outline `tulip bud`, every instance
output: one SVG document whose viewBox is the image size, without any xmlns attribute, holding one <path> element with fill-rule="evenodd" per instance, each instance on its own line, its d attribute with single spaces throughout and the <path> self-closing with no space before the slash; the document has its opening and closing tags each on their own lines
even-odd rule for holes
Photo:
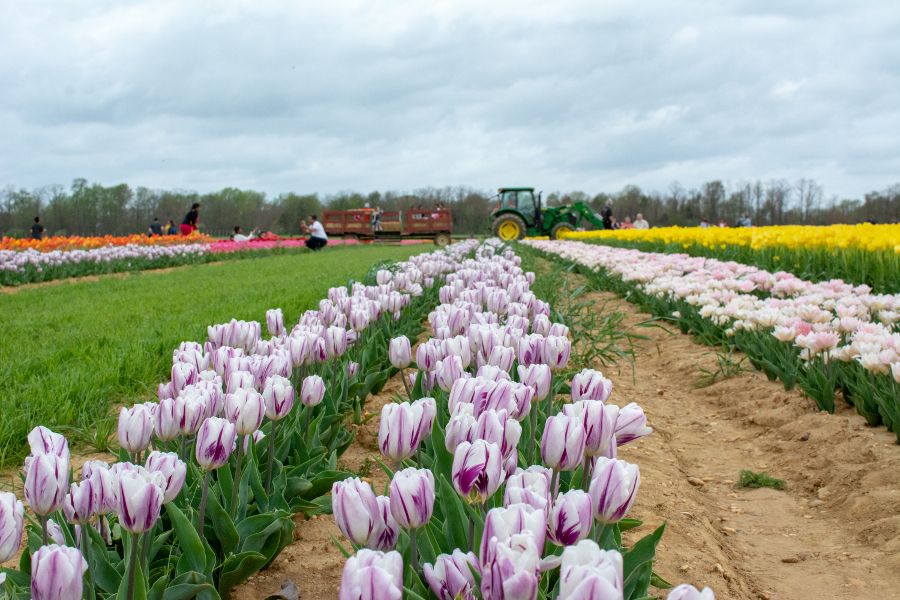
<svg viewBox="0 0 900 600">
<path fill-rule="evenodd" d="M 592 540 L 586 539 L 564 549 L 561 557 L 559 598 L 566 600 L 580 600 L 592 598 L 600 599 L 613 598 L 619 599 L 623 597 L 623 557 L 617 550 L 603 550 Z"/>
<path fill-rule="evenodd" d="M 603 457 L 596 457 L 593 469 L 593 478 L 591 482 L 589 492 L 593 501 L 595 519 L 605 524 L 618 522 L 625 517 L 634 502 L 640 482 L 640 475 L 638 466 L 619 459 L 610 459 Z"/>
<path fill-rule="evenodd" d="M 55 544 L 40 547 L 31 557 L 31 600 L 81 600 L 83 593 L 83 577 L 88 567 L 87 563 L 78 549 Z"/>
<path fill-rule="evenodd" d="M 486 515 L 480 550 L 480 554 L 482 567 L 486 566 L 486 562 L 490 560 L 489 547 L 492 541 L 504 543 L 510 541 L 514 535 L 527 534 L 532 537 L 536 547 L 543 548 L 546 534 L 546 513 L 526 504 L 514 504 L 504 508 L 494 508 L 489 510 Z"/>
<path fill-rule="evenodd" d="M 67 464 L 70 459 L 70 454 L 66 438 L 62 435 L 54 432 L 43 426 L 37 426 L 31 431 L 27 437 L 31 451 L 31 456 L 36 456 L 46 454 L 54 455 L 64 459 Z"/>
<path fill-rule="evenodd" d="M 570 546 L 587 537 L 593 524 L 593 513 L 591 497 L 583 490 L 573 489 L 556 497 L 548 518 L 548 534 L 551 541 L 555 544 L 561 546 Z"/>
<path fill-rule="evenodd" d="M 295 396 L 294 388 L 289 379 L 278 375 L 274 375 L 266 381 L 262 396 L 265 402 L 265 416 L 271 420 L 279 420 L 287 416 L 293 408 Z"/>
<path fill-rule="evenodd" d="M 179 459 L 177 454 L 154 451 L 148 457 L 146 461 L 146 469 L 152 473 L 159 473 L 165 478 L 165 482 L 163 503 L 169 503 L 177 497 L 185 482 L 187 465 Z"/>
<path fill-rule="evenodd" d="M 619 408 L 613 405 L 605 405 L 597 400 L 581 400 L 563 406 L 563 413 L 579 419 L 584 427 L 586 436 L 585 441 L 585 454 L 589 456 L 604 456 L 615 459 L 617 444 L 616 446 L 615 429 Z"/>
<path fill-rule="evenodd" d="M 649 435 L 654 430 L 646 425 L 647 420 L 642 408 L 635 403 L 630 403 L 619 410 L 615 425 L 615 435 L 617 443 L 620 446 Z"/>
<path fill-rule="evenodd" d="M 206 470 L 215 470 L 226 464 L 236 445 L 236 434 L 235 425 L 223 418 L 212 417 L 205 420 L 198 431 L 195 449 L 195 457 L 199 466 Z"/>
<path fill-rule="evenodd" d="M 394 550 L 386 553 L 367 549 L 362 549 L 346 560 L 341 580 L 338 600 L 401 600 L 403 587 L 403 563 L 401 555 Z"/>
<path fill-rule="evenodd" d="M 267 310 L 265 316 L 268 330 L 271 335 L 276 337 L 285 335 L 285 330 L 283 312 L 280 308 Z"/>
<path fill-rule="evenodd" d="M 481 556 L 482 568 L 481 592 L 483 600 L 533 600 L 537 595 L 540 578 L 539 570 L 541 554 L 534 541 L 533 536 L 528 533 L 513 535 L 510 540 L 503 542 L 493 538 L 488 547 L 488 560 Z"/>
<path fill-rule="evenodd" d="M 47 454 L 32 457 L 26 469 L 26 475 L 24 489 L 25 498 L 34 513 L 40 516 L 47 516 L 61 508 L 68 489 L 69 461 L 58 456 Z"/>
<path fill-rule="evenodd" d="M 204 399 L 199 393 L 188 395 L 181 394 L 175 399 L 174 408 L 179 433 L 187 436 L 195 434 L 203 420 L 207 411 L 207 405 L 204 401 Z"/>
<path fill-rule="evenodd" d="M 531 333 L 546 336 L 548 336 L 551 325 L 549 318 L 545 315 L 539 314 L 532 319 L 531 326 Z"/>
<path fill-rule="evenodd" d="M 486 364 L 497 367 L 504 372 L 509 372 L 516 357 L 514 349 L 498 345 L 493 347 L 490 354 L 487 358 Z"/>
<path fill-rule="evenodd" d="M 357 546 L 363 546 L 368 544 L 370 540 L 377 539 L 381 534 L 385 526 L 384 518 L 382 518 L 378 501 L 369 483 L 365 482 L 358 478 L 351 478 L 333 483 L 332 490 L 332 508 L 335 521 L 338 527 L 347 539 Z"/>
<path fill-rule="evenodd" d="M 565 368 L 568 363 L 571 347 L 571 343 L 566 337 L 549 335 L 544 340 L 541 357 L 541 362 L 548 365 L 552 371 L 557 371 Z"/>
<path fill-rule="evenodd" d="M 119 414 L 118 429 L 118 440 L 123 449 L 129 452 L 139 452 L 149 447 L 153 428 L 150 411 L 143 405 L 136 405 L 128 409 L 122 407 Z"/>
<path fill-rule="evenodd" d="M 449 392 L 455 382 L 463 376 L 464 372 L 460 358 L 456 356 L 448 356 L 437 362 L 434 369 L 435 378 L 438 385 L 444 392 Z"/>
<path fill-rule="evenodd" d="M 504 496 L 504 505 L 508 506 L 518 503 L 527 504 L 538 510 L 545 510 L 550 504 L 552 496 L 550 489 L 552 474 L 550 470 L 537 464 L 524 469 L 518 469 L 507 478 Z"/>
<path fill-rule="evenodd" d="M 672 589 L 668 595 L 666 600 L 715 600 L 715 596 L 713 592 L 710 588 L 706 587 L 701 591 L 689 584 L 681 584 Z"/>
<path fill-rule="evenodd" d="M 225 410 L 226 418 L 233 423 L 237 434 L 242 436 L 251 435 L 259 428 L 265 415 L 265 403 L 261 395 L 254 390 L 241 389 L 232 394 L 227 394 L 225 400 Z"/>
<path fill-rule="evenodd" d="M 305 378 L 302 383 L 300 395 L 301 403 L 308 407 L 313 407 L 318 405 L 323 401 L 325 390 L 324 380 L 319 375 L 312 375 Z"/>
<path fill-rule="evenodd" d="M 16 555 L 21 543 L 24 524 L 24 506 L 12 492 L 0 492 L 0 562 L 6 562 Z"/>
<path fill-rule="evenodd" d="M 256 380 L 253 374 L 248 370 L 236 370 L 227 375 L 227 387 L 226 392 L 231 395 L 241 389 L 246 389 L 251 390 L 255 389 L 256 384 Z"/>
<path fill-rule="evenodd" d="M 116 511 L 118 506 L 117 491 L 117 477 L 110 469 L 107 463 L 95 460 L 85 462 L 82 467 L 82 480 L 90 480 L 92 491 L 94 495 L 94 509 L 97 514 L 103 515 Z"/>
<path fill-rule="evenodd" d="M 329 326 L 322 336 L 325 342 L 325 347 L 326 353 L 329 358 L 337 358 L 343 355 L 347 347 L 347 332 L 343 327 Z"/>
<path fill-rule="evenodd" d="M 176 413 L 176 400 L 173 398 L 166 398 L 161 400 L 154 414 L 153 425 L 154 434 L 160 441 L 170 441 L 176 439 L 180 434 L 179 422 Z"/>
<path fill-rule="evenodd" d="M 157 396 L 160 401 L 170 398 L 175 398 L 176 392 L 170 380 L 170 382 L 158 384 L 157 392 Z"/>
<path fill-rule="evenodd" d="M 47 519 L 46 528 L 48 539 L 54 543 L 63 546 L 67 545 L 65 536 L 59 524 L 52 519 Z"/>
<path fill-rule="evenodd" d="M 445 429 L 445 446 L 448 451 L 453 453 L 458 445 L 464 441 L 472 442 L 473 434 L 477 422 L 473 414 L 474 405 L 468 404 L 459 404 L 455 407 L 454 412 L 449 420 Z"/>
<path fill-rule="evenodd" d="M 509 373 L 495 366 L 486 364 L 482 364 L 477 370 L 476 377 L 479 378 L 495 382 L 500 381 L 505 381 L 510 380 Z"/>
<path fill-rule="evenodd" d="M 573 377 L 571 385 L 571 398 L 573 402 L 580 400 L 594 400 L 602 402 L 606 402 L 611 394 L 613 389 L 613 383 L 598 371 L 590 369 L 584 369 Z"/>
<path fill-rule="evenodd" d="M 119 523 L 122 528 L 132 533 L 142 533 L 150 530 L 156 522 L 159 516 L 164 497 L 165 479 L 160 473 L 151 473 L 142 469 L 141 471 L 133 470 L 120 473 L 118 481 L 118 496 L 119 502 L 118 511 Z"/>
<path fill-rule="evenodd" d="M 97 512 L 96 504 L 98 495 L 93 488 L 93 483 L 89 479 L 78 483 L 72 483 L 63 504 L 63 511 L 68 521 L 74 524 L 79 524 L 88 522 Z"/>
<path fill-rule="evenodd" d="M 429 371 L 435 368 L 439 359 L 437 346 L 427 342 L 419 345 L 416 350 L 416 368 L 423 371 Z"/>
<path fill-rule="evenodd" d="M 435 497 L 434 478 L 431 470 L 423 469 L 407 468 L 394 473 L 390 486 L 390 507 L 393 515 L 399 525 L 407 529 L 412 529 L 421 527 L 428 523 L 432 515 Z"/>
<path fill-rule="evenodd" d="M 464 498 L 473 503 L 482 503 L 496 492 L 505 477 L 502 454 L 498 445 L 480 440 L 472 442 L 462 442 L 455 450 L 451 474 L 452 482 L 457 492 Z"/>
<path fill-rule="evenodd" d="M 456 548 L 452 554 L 442 554 L 437 557 L 434 565 L 428 563 L 424 565 L 424 577 L 432 591 L 439 600 L 475 600 L 475 578 L 472 571 L 480 573 L 477 557 L 471 552 L 465 553 Z"/>
<path fill-rule="evenodd" d="M 518 361 L 521 366 L 528 366 L 542 362 L 543 347 L 545 343 L 545 336 L 534 334 L 521 336 L 518 346 Z"/>
<path fill-rule="evenodd" d="M 541 454 L 544 464 L 554 470 L 567 471 L 575 470 L 583 461 L 585 448 L 585 431 L 580 419 L 559 414 L 548 418 L 545 424 L 541 445 Z"/>
<path fill-rule="evenodd" d="M 464 369 L 466 369 L 470 366 L 472 357 L 471 353 L 471 349 L 468 338 L 462 334 L 457 336 L 441 340 L 441 349 L 444 356 L 455 356 L 459 357 Z"/>
<path fill-rule="evenodd" d="M 516 420 L 509 418 L 507 411 L 501 409 L 500 411 L 488 410 L 481 413 L 478 417 L 472 439 L 481 439 L 499 446 L 504 460 L 515 452 L 522 432 L 522 427 Z"/>
<path fill-rule="evenodd" d="M 567 337 L 569 333 L 569 328 L 565 325 L 561 323 L 553 323 L 550 328 L 548 332 L 547 336 L 554 336 Z"/>
<path fill-rule="evenodd" d="M 431 410 L 429 403 L 418 402 L 411 404 L 407 402 L 386 404 L 382 409 L 379 426 L 378 443 L 382 455 L 397 461 L 412 457 L 418 448 L 423 434 L 427 430 L 430 434 L 430 426 L 433 422 L 435 412 Z"/>
<path fill-rule="evenodd" d="M 198 370 L 194 364 L 178 362 L 173 365 L 171 372 L 172 385 L 173 389 L 176 393 L 184 389 L 185 387 L 196 383 L 198 379 Z"/>
<path fill-rule="evenodd" d="M 373 531 L 368 540 L 366 546 L 373 550 L 388 551 L 395 547 L 399 531 L 399 526 L 391 511 L 391 505 L 390 498 L 386 496 L 377 496 L 379 511 L 379 515 L 380 521 Z"/>
<path fill-rule="evenodd" d="M 534 390 L 534 395 L 533 399 L 539 401 L 545 400 L 549 395 L 552 378 L 552 373 L 547 365 L 541 363 L 538 363 L 527 366 L 519 365 L 517 368 L 519 379 L 521 383 L 530 387 Z"/>
<path fill-rule="evenodd" d="M 405 336 L 401 336 L 396 338 L 391 339 L 389 345 L 389 359 L 393 367 L 399 369 L 403 369 L 409 366 L 411 359 L 411 348 L 409 339 Z"/>
</svg>

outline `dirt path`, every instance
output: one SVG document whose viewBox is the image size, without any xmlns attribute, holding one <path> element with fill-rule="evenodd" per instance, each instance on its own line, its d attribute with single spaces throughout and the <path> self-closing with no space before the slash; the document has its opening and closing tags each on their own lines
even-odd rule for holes
<svg viewBox="0 0 900 600">
<path fill-rule="evenodd" d="M 815 412 L 813 402 L 797 391 L 787 392 L 758 372 L 745 373 L 702 389 L 694 388 L 700 368 L 715 369 L 715 350 L 693 343 L 688 336 L 651 329 L 643 331 L 653 339 L 638 354 L 633 378 L 630 369 L 608 373 L 616 385 L 613 397 L 618 405 L 633 401 L 643 406 L 655 431 L 651 437 L 622 449 L 620 457 L 640 464 L 642 481 L 634 513 L 650 526 L 664 520 L 669 524 L 659 549 L 657 569 L 670 583 L 685 581 L 712 587 L 719 599 L 900 598 L 900 450 L 886 429 L 865 427 L 863 419 L 847 408 L 834 415 Z M 786 491 L 736 488 L 735 484 L 742 469 L 765 471 L 786 481 Z M 611 295 L 597 294 L 610 310 L 624 310 L 633 324 L 647 318 L 626 302 Z"/>
<path fill-rule="evenodd" d="M 687 582 L 713 587 L 718 600 L 883 599 L 900 597 L 900 449 L 886 429 L 865 427 L 863 419 L 847 408 L 834 415 L 815 412 L 812 402 L 797 391 L 788 392 L 759 373 L 745 373 L 703 389 L 694 388 L 700 368 L 714 369 L 715 350 L 693 343 L 688 336 L 655 329 L 641 330 L 652 339 L 639 350 L 634 373 L 628 367 L 605 373 L 615 382 L 614 402 L 620 406 L 633 401 L 644 407 L 655 430 L 651 437 L 622 448 L 620 457 L 640 465 L 642 482 L 633 514 L 647 523 L 630 540 L 665 521 L 669 524 L 659 549 L 657 571 L 671 583 Z M 301 599 L 336 599 L 344 559 L 330 538 L 342 539 L 330 515 L 305 521 L 298 519 L 294 543 L 285 550 L 268 570 L 252 578 L 232 596 L 240 600 L 254 600 L 278 592 L 287 577 L 299 586 Z M 359 470 L 376 455 L 377 418 L 370 420 L 341 461 L 348 469 Z M 735 486 L 741 470 L 766 471 L 786 481 L 786 491 L 740 489 Z M 623 310 L 633 324 L 649 318 L 613 295 L 595 294 L 606 310 Z M 394 393 L 402 393 L 402 383 L 395 378 L 378 397 L 369 399 L 366 410 L 377 413 Z M 387 477 L 374 465 L 368 475 L 377 492 L 384 489 Z"/>
</svg>

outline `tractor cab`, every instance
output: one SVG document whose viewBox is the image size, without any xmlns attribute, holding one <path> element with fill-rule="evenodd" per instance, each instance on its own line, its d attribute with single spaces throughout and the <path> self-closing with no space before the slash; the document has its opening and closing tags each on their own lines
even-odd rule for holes
<svg viewBox="0 0 900 600">
<path fill-rule="evenodd" d="M 534 193 L 534 188 L 518 187 L 510 187 L 498 189 L 498 203 L 492 215 L 494 234 L 505 241 L 515 240 L 524 238 L 530 228 L 532 234 L 535 229 L 540 229 L 541 213 L 541 196 Z"/>
</svg>

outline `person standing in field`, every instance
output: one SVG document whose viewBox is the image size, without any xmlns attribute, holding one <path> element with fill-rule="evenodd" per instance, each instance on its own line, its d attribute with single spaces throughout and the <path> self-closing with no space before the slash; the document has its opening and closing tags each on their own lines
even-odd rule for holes
<svg viewBox="0 0 900 600">
<path fill-rule="evenodd" d="M 611 202 L 607 201 L 601 213 L 601 217 L 604 225 L 604 229 L 613 229 L 613 222 L 612 207 Z"/>
<path fill-rule="evenodd" d="M 31 238 L 37 240 L 41 240 L 43 236 L 45 230 L 43 226 L 40 222 L 40 217 L 36 216 L 34 219 L 34 223 L 31 228 Z"/>
<path fill-rule="evenodd" d="M 635 229 L 648 229 L 650 228 L 649 224 L 643 217 L 642 213 L 637 213 L 636 218 L 633 224 Z"/>
<path fill-rule="evenodd" d="M 200 203 L 194 203 L 191 207 L 190 211 L 185 216 L 180 229 L 181 230 L 181 234 L 186 236 L 198 230 L 199 215 Z"/>
<path fill-rule="evenodd" d="M 163 226 L 159 221 L 158 217 L 155 217 L 149 227 L 149 234 L 151 237 L 156 236 L 161 236 L 163 233 Z"/>
<path fill-rule="evenodd" d="M 173 220 L 169 220 L 167 223 L 165 233 L 166 231 L 166 235 L 176 235 L 178 232 Z"/>
<path fill-rule="evenodd" d="M 750 227 L 752 226 L 752 222 L 749 214 L 745 213 L 742 218 L 738 220 L 738 226 L 741 227 Z"/>
<path fill-rule="evenodd" d="M 328 242 L 328 238 L 324 228 L 318 220 L 316 215 L 312 215 L 309 217 L 310 223 L 301 222 L 301 227 L 311 236 L 307 239 L 306 244 L 307 248 L 314 251 L 318 250 L 326 246 Z"/>
</svg>

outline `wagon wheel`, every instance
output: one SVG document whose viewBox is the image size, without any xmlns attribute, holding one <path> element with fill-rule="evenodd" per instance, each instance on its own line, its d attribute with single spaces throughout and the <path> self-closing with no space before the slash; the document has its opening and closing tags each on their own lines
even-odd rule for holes
<svg viewBox="0 0 900 600">
<path fill-rule="evenodd" d="M 450 244 L 451 238 L 449 234 L 445 233 L 438 233 L 433 239 L 435 245 L 439 247 L 444 247 Z"/>
</svg>

